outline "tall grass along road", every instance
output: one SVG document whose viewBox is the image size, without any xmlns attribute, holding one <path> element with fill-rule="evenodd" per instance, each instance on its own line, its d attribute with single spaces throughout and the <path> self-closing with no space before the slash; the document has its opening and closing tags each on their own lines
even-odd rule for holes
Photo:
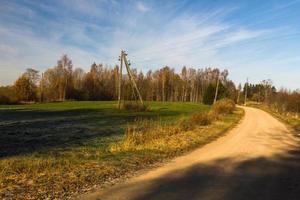
<svg viewBox="0 0 300 200">
<path fill-rule="evenodd" d="M 136 177 L 116 186 L 78 197 L 81 199 L 130 199 L 134 200 L 151 199 L 220 199 L 284 199 L 293 200 L 300 199 L 300 158 L 299 139 L 294 136 L 284 125 L 269 114 L 259 109 L 244 107 L 245 112 L 245 116 L 242 122 L 225 136 L 191 153 L 175 159 L 165 165 Z"/>
</svg>

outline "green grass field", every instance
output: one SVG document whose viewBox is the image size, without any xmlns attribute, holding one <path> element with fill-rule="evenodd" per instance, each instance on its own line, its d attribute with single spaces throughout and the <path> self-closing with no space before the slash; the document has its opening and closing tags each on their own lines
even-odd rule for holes
<svg viewBox="0 0 300 200">
<path fill-rule="evenodd" d="M 209 107 L 203 105 L 191 103 L 171 103 L 147 102 L 151 107 L 151 112 L 145 112 L 121 111 L 116 108 L 116 102 L 101 102 L 72 102 L 52 103 L 25 105 L 1 106 L 0 113 L 0 128 L 1 132 L 0 137 L 3 142 L 0 146 L 0 157 L 9 156 L 43 151 L 63 146 L 64 147 L 71 145 L 81 145 L 94 139 L 110 136 L 117 137 L 123 135 L 123 130 L 126 124 L 137 118 L 160 118 L 171 122 L 180 116 L 195 112 L 209 109 Z"/>
<path fill-rule="evenodd" d="M 211 107 L 193 103 L 176 103 L 146 102 L 151 106 L 151 111 L 145 112 L 121 111 L 116 109 L 116 102 L 65 102 L 61 103 L 53 103 L 7 106 L 0 106 L 0 198 L 10 198 L 14 199 L 23 198 L 35 199 L 56 198 L 63 199 L 77 193 L 81 193 L 95 186 L 101 186 L 155 163 L 168 159 L 194 148 L 207 143 L 222 134 L 241 118 L 242 114 L 240 110 L 208 126 L 198 128 L 192 132 L 183 132 L 168 138 L 168 145 L 162 144 L 158 146 L 146 146 L 142 148 L 117 151 L 112 151 L 112 146 L 123 139 L 125 126 L 138 118 L 146 118 L 159 119 L 165 123 L 172 124 L 182 117 L 194 112 L 208 111 Z"/>
</svg>

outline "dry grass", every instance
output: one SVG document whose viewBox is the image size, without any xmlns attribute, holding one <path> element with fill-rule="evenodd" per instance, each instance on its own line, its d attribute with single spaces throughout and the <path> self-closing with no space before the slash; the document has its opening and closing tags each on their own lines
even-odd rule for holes
<svg viewBox="0 0 300 200">
<path fill-rule="evenodd" d="M 114 152 L 151 149 L 152 150 L 160 150 L 165 152 L 180 151 L 188 149 L 189 146 L 193 146 L 195 144 L 200 144 L 208 142 L 212 136 L 216 136 L 220 133 L 217 131 L 223 129 L 219 127 L 215 131 L 214 128 L 218 127 L 217 124 L 222 124 L 227 115 L 232 115 L 236 106 L 227 100 L 224 100 L 214 106 L 210 112 L 201 112 L 195 113 L 188 117 L 181 118 L 178 123 L 170 124 L 165 124 L 160 120 L 138 120 L 133 123 L 128 125 L 123 140 L 110 146 L 110 150 Z M 225 111 L 225 107 L 231 109 L 233 106 L 233 110 Z M 238 113 L 234 114 L 238 116 Z"/>
<path fill-rule="evenodd" d="M 0 185 L 2 189 L 0 192 L 6 192 L 0 195 L 1 199 L 65 199 L 71 196 L 71 194 L 79 191 L 83 191 L 87 188 L 94 184 L 99 183 L 99 181 L 105 181 L 107 176 L 114 177 L 119 177 L 122 171 L 111 163 L 107 162 L 93 162 L 83 163 L 65 159 L 41 158 L 34 158 L 28 159 L 28 157 L 23 158 L 12 158 L 8 159 L 0 165 L 1 170 Z M 7 186 L 9 187 L 2 187 Z"/>
</svg>

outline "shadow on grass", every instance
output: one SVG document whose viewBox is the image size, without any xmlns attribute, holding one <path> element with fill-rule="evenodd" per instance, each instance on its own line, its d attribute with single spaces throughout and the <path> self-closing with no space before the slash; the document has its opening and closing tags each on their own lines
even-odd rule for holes
<svg viewBox="0 0 300 200">
<path fill-rule="evenodd" d="M 37 110 L 17 109 L 15 110 L 0 110 L 0 158 L 17 155 L 30 153 L 55 147 L 64 147 L 70 145 L 81 145 L 86 141 L 94 138 L 122 134 L 126 124 L 138 117 L 147 117 L 151 118 L 161 116 L 169 117 L 178 115 L 181 113 L 175 111 L 163 112 L 164 111 L 141 112 L 137 113 L 133 112 L 120 111 L 116 109 L 84 109 L 62 110 L 51 111 L 47 110 Z"/>
<path fill-rule="evenodd" d="M 210 163 L 197 164 L 187 168 L 173 171 L 156 179 L 134 183 L 128 186 L 121 187 L 121 190 L 126 191 L 134 196 L 129 199 L 140 200 L 149 199 L 153 200 L 160 199 L 164 200 L 167 199 L 174 200 L 185 199 L 194 200 L 198 199 L 205 200 L 207 199 L 212 200 L 218 199 L 227 200 L 251 200 L 255 199 L 270 200 L 280 200 L 284 199 L 291 200 L 300 200 L 300 148 L 289 151 L 283 155 L 268 158 L 260 157 L 238 162 L 229 158 L 220 159 Z M 113 193 L 118 191 L 109 191 Z"/>
</svg>

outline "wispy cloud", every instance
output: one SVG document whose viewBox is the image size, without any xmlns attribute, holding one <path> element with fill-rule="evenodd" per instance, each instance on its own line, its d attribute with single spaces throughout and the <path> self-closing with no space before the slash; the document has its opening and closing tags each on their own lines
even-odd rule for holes
<svg viewBox="0 0 300 200">
<path fill-rule="evenodd" d="M 117 64 L 119 54 L 121 49 L 127 50 L 133 65 L 140 70 L 154 69 L 164 65 L 168 65 L 177 69 L 185 65 L 197 67 L 214 66 L 231 69 L 232 76 L 236 82 L 243 81 L 245 77 L 262 71 L 270 77 L 277 78 L 276 74 L 270 74 L 263 70 L 259 70 L 259 66 L 264 66 L 266 70 L 275 66 L 280 69 L 279 63 L 283 66 L 297 63 L 295 52 L 300 49 L 296 42 L 290 42 L 293 33 L 293 40 L 300 31 L 300 27 L 290 20 L 289 23 L 270 24 L 269 20 L 275 21 L 280 13 L 273 14 L 271 10 L 267 12 L 267 16 L 264 18 L 265 9 L 256 7 L 250 15 L 243 16 L 249 10 L 240 10 L 244 7 L 236 3 L 215 6 L 215 4 L 190 1 L 170 1 L 166 3 L 158 1 L 130 1 L 122 2 L 110 0 L 88 0 L 63 1 L 55 0 L 51 2 L 32 2 L 2 1 L 0 8 L 0 84 L 10 84 L 26 67 L 33 67 L 42 70 L 55 65 L 56 61 L 63 53 L 67 53 L 73 60 L 75 66 L 87 70 L 93 61 L 111 64 Z M 271 8 L 283 11 L 285 17 L 294 13 L 284 11 L 292 8 L 299 2 L 293 1 L 292 3 L 275 5 Z M 276 57 L 272 55 L 285 50 L 290 53 Z M 256 75 L 257 79 L 265 77 L 263 75 Z M 264 57 L 274 58 L 268 60 Z M 250 68 L 256 70 L 251 72 Z"/>
</svg>

